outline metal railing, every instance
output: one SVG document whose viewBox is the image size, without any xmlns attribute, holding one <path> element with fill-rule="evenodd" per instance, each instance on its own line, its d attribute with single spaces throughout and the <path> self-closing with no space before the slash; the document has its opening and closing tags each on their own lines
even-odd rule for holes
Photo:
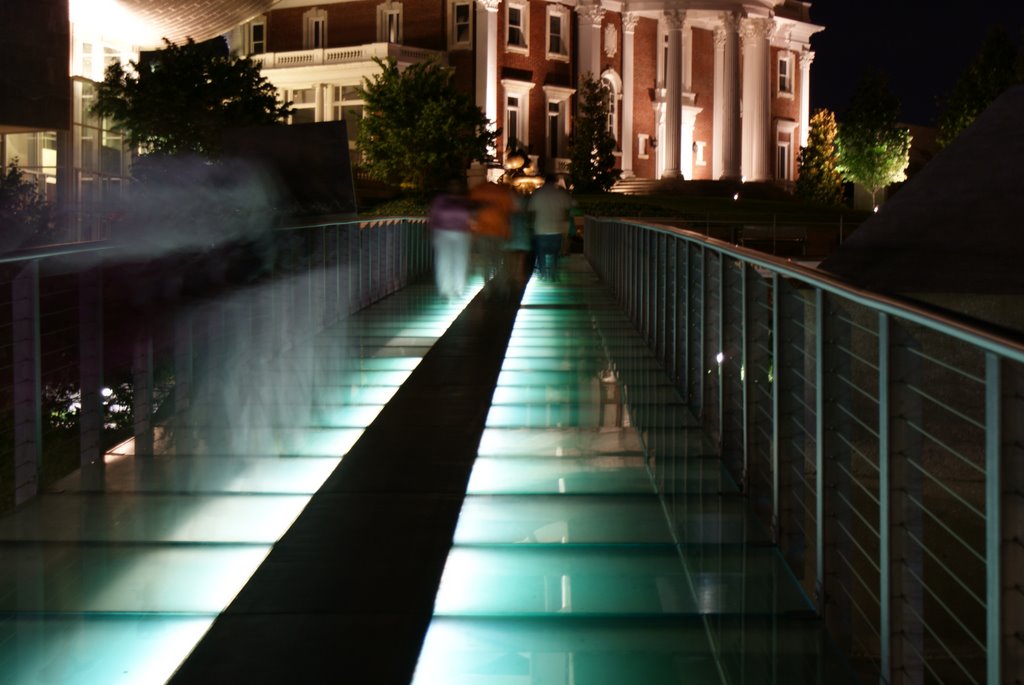
<svg viewBox="0 0 1024 685">
<path fill-rule="evenodd" d="M 667 226 L 587 218 L 585 252 L 597 271 L 617 294 L 762 520 L 770 521 L 772 538 L 836 640 L 864 680 L 892 683 L 1018 683 L 1024 670 L 1024 499 L 1024 345 L 900 301 L 851 288 L 823 274 L 754 251 Z M 657 482 L 671 488 L 672 479 L 659 477 L 657 444 L 647 446 Z"/>
<path fill-rule="evenodd" d="M 114 444 L 133 437 L 136 456 L 151 455 L 170 416 L 187 410 L 205 368 L 216 368 L 217 356 L 248 349 L 267 355 L 392 293 L 431 268 L 432 256 L 427 228 L 423 219 L 379 219 L 292 227 L 275 231 L 254 242 L 226 244 L 204 252 L 140 255 L 106 243 L 48 248 L 0 257 L 0 512 L 31 499 L 45 486 L 81 465 L 99 460 Z M 233 337 L 254 341 L 225 352 L 221 343 Z"/>
</svg>

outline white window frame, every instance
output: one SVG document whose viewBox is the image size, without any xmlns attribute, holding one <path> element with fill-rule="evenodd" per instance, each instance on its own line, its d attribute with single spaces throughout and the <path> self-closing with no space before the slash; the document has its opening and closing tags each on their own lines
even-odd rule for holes
<svg viewBox="0 0 1024 685">
<path fill-rule="evenodd" d="M 779 97 L 792 98 L 794 94 L 793 54 L 791 52 L 785 51 L 779 51 L 776 63 L 777 87 L 777 93 Z"/>
<path fill-rule="evenodd" d="M 619 142 L 619 130 L 621 115 L 621 102 L 622 84 L 621 79 L 618 74 L 611 70 L 608 70 L 601 74 L 601 82 L 607 85 L 611 92 L 608 125 L 615 140 L 617 147 Z"/>
<path fill-rule="evenodd" d="M 697 166 L 706 166 L 707 162 L 705 154 L 706 146 L 707 145 L 706 141 L 694 141 L 694 153 L 695 151 L 694 164 Z"/>
<path fill-rule="evenodd" d="M 267 23 L 265 14 L 253 19 L 247 24 L 245 33 L 246 45 L 246 53 L 250 55 L 267 53 Z M 257 41 L 254 34 L 258 26 L 262 31 L 262 40 Z"/>
<path fill-rule="evenodd" d="M 506 51 L 514 53 L 529 54 L 529 3 L 519 0 L 509 0 L 506 4 L 506 11 L 505 15 L 506 25 L 505 37 Z M 515 43 L 511 42 L 512 33 L 511 14 L 513 9 L 518 10 L 522 25 L 518 27 L 522 41 L 522 43 Z"/>
<path fill-rule="evenodd" d="M 785 181 L 792 181 L 794 177 L 795 165 L 795 160 L 793 152 L 795 140 L 795 133 L 799 122 L 781 119 L 776 121 L 775 154 L 775 170 L 776 180 Z M 782 148 L 785 148 L 785 168 L 782 164 L 783 158 Z M 779 171 L 784 171 L 785 175 L 781 176 Z"/>
<path fill-rule="evenodd" d="M 304 49 L 321 49 L 326 47 L 327 39 L 327 14 L 326 10 L 318 8 L 314 8 L 303 14 L 303 43 Z"/>
<path fill-rule="evenodd" d="M 569 62 L 570 50 L 569 43 L 571 32 L 570 14 L 565 6 L 557 4 L 548 4 L 546 11 L 546 23 L 545 46 L 547 59 Z M 558 18 L 560 26 L 559 41 L 559 50 L 551 51 L 552 31 L 552 20 Z"/>
<path fill-rule="evenodd" d="M 649 148 L 650 150 L 649 141 L 649 134 L 642 133 L 638 134 L 637 149 L 637 159 L 649 159 Z"/>
<path fill-rule="evenodd" d="M 377 6 L 377 42 L 400 44 L 403 43 L 404 34 L 403 3 L 390 0 Z"/>
<path fill-rule="evenodd" d="M 543 85 L 545 96 L 546 106 L 545 147 L 545 153 L 551 152 L 550 129 L 550 119 L 555 117 L 552 106 L 557 106 L 558 110 L 557 117 L 559 125 L 558 136 L 555 147 L 562 156 L 557 155 L 548 161 L 554 170 L 554 159 L 564 159 L 567 152 L 568 138 L 570 131 L 570 111 L 571 99 L 576 89 L 550 85 Z"/>
<path fill-rule="evenodd" d="M 453 50 L 472 49 L 474 24 L 475 4 L 472 0 L 450 0 L 448 6 L 449 11 L 448 34 L 448 46 L 449 50 Z M 457 8 L 461 6 L 466 7 L 468 15 L 466 36 L 465 40 L 458 40 L 458 31 Z"/>
<path fill-rule="evenodd" d="M 505 124 L 502 133 L 504 145 L 507 149 L 510 141 L 508 133 L 508 97 L 515 97 L 519 99 L 518 110 L 519 114 L 518 119 L 519 124 L 516 139 L 520 146 L 528 150 L 530 141 L 529 134 L 530 91 L 535 87 L 535 83 L 510 79 L 501 79 L 504 95 L 502 101 L 503 105 L 502 120 Z"/>
</svg>

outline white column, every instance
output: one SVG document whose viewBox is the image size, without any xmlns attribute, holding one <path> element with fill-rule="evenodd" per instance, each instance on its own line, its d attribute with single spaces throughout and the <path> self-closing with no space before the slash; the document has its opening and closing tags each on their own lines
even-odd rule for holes
<svg viewBox="0 0 1024 685">
<path fill-rule="evenodd" d="M 621 149 L 622 153 L 621 162 L 622 178 L 634 178 L 633 163 L 633 142 L 636 135 L 633 129 L 634 88 L 634 34 L 639 18 L 636 14 L 627 12 L 622 15 L 623 37 L 623 53 L 622 57 L 623 79 L 622 123 Z"/>
<path fill-rule="evenodd" d="M 601 36 L 600 30 L 605 12 L 599 4 L 582 4 L 576 7 L 578 18 L 578 71 L 580 80 L 588 74 L 595 80 L 600 79 L 600 58 Z"/>
<path fill-rule="evenodd" d="M 741 172 L 746 181 L 761 181 L 770 179 L 769 130 L 770 109 L 769 74 L 769 40 L 774 23 L 768 18 L 746 18 L 741 21 L 741 34 L 743 46 L 743 76 L 742 149 Z"/>
<path fill-rule="evenodd" d="M 665 162 L 664 177 L 671 178 L 680 176 L 681 129 L 682 61 L 682 29 L 686 13 L 677 11 L 666 11 L 663 17 L 667 28 L 668 36 L 668 49 L 665 84 L 666 90 L 665 150 Z"/>
<path fill-rule="evenodd" d="M 740 154 L 739 145 L 740 137 L 739 100 L 737 88 L 739 59 L 738 52 L 737 18 L 729 12 L 723 16 L 723 24 L 714 30 L 715 55 L 714 60 L 714 97 L 712 175 L 714 179 L 738 179 L 740 175 Z"/>
<path fill-rule="evenodd" d="M 810 113 L 809 111 L 810 69 L 815 54 L 813 51 L 805 50 L 801 52 L 799 59 L 800 69 L 800 147 L 806 147 L 808 138 L 808 133 Z"/>
<path fill-rule="evenodd" d="M 497 126 L 498 109 L 497 104 L 497 53 L 498 47 L 497 16 L 500 0 L 477 0 L 476 25 L 476 102 L 491 123 L 492 129 Z"/>
</svg>

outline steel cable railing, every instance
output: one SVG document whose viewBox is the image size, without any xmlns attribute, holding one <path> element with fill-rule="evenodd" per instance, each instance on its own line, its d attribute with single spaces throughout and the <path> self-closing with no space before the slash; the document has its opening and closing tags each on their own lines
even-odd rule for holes
<svg viewBox="0 0 1024 685">
<path fill-rule="evenodd" d="M 202 380 L 206 372 L 244 363 L 245 355 L 267 355 L 378 300 L 430 270 L 433 256 L 424 220 L 397 218 L 297 226 L 281 229 L 250 244 L 226 244 L 204 251 L 143 256 L 104 242 L 20 252 L 0 258 L 0 452 L 0 513 L 32 498 L 39 490 L 83 464 L 97 461 L 116 444 L 131 437 L 134 454 L 145 457 L 171 436 L 173 417 L 218 391 Z"/>
<path fill-rule="evenodd" d="M 612 288 L 674 382 L 758 517 L 771 523 L 771 537 L 841 647 L 864 678 L 886 682 L 1003 683 L 1024 674 L 1024 370 L 1024 345 L 902 301 L 851 288 L 820 272 L 673 227 L 620 220 L 587 219 L 585 252 L 597 272 Z M 673 481 L 655 476 L 663 491 Z"/>
</svg>

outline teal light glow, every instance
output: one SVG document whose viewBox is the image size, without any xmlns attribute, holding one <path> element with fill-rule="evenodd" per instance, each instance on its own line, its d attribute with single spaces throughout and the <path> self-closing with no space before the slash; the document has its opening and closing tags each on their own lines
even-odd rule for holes
<svg viewBox="0 0 1024 685">
<path fill-rule="evenodd" d="M 215 618 L 235 597 L 359 437 L 482 285 L 478 278 L 463 300 L 442 302 L 429 286 L 413 286 L 274 358 L 260 377 L 260 363 L 247 364 L 223 376 L 240 384 L 210 382 L 209 392 L 198 394 L 183 434 L 191 437 L 186 450 L 157 438 L 157 449 L 168 449 L 148 459 L 135 459 L 131 440 L 103 465 L 89 466 L 61 481 L 51 494 L 42 496 L 0 521 L 0 542 L 10 541 L 0 571 L 0 682 L 54 682 L 75 684 L 164 682 L 192 650 Z"/>
</svg>

